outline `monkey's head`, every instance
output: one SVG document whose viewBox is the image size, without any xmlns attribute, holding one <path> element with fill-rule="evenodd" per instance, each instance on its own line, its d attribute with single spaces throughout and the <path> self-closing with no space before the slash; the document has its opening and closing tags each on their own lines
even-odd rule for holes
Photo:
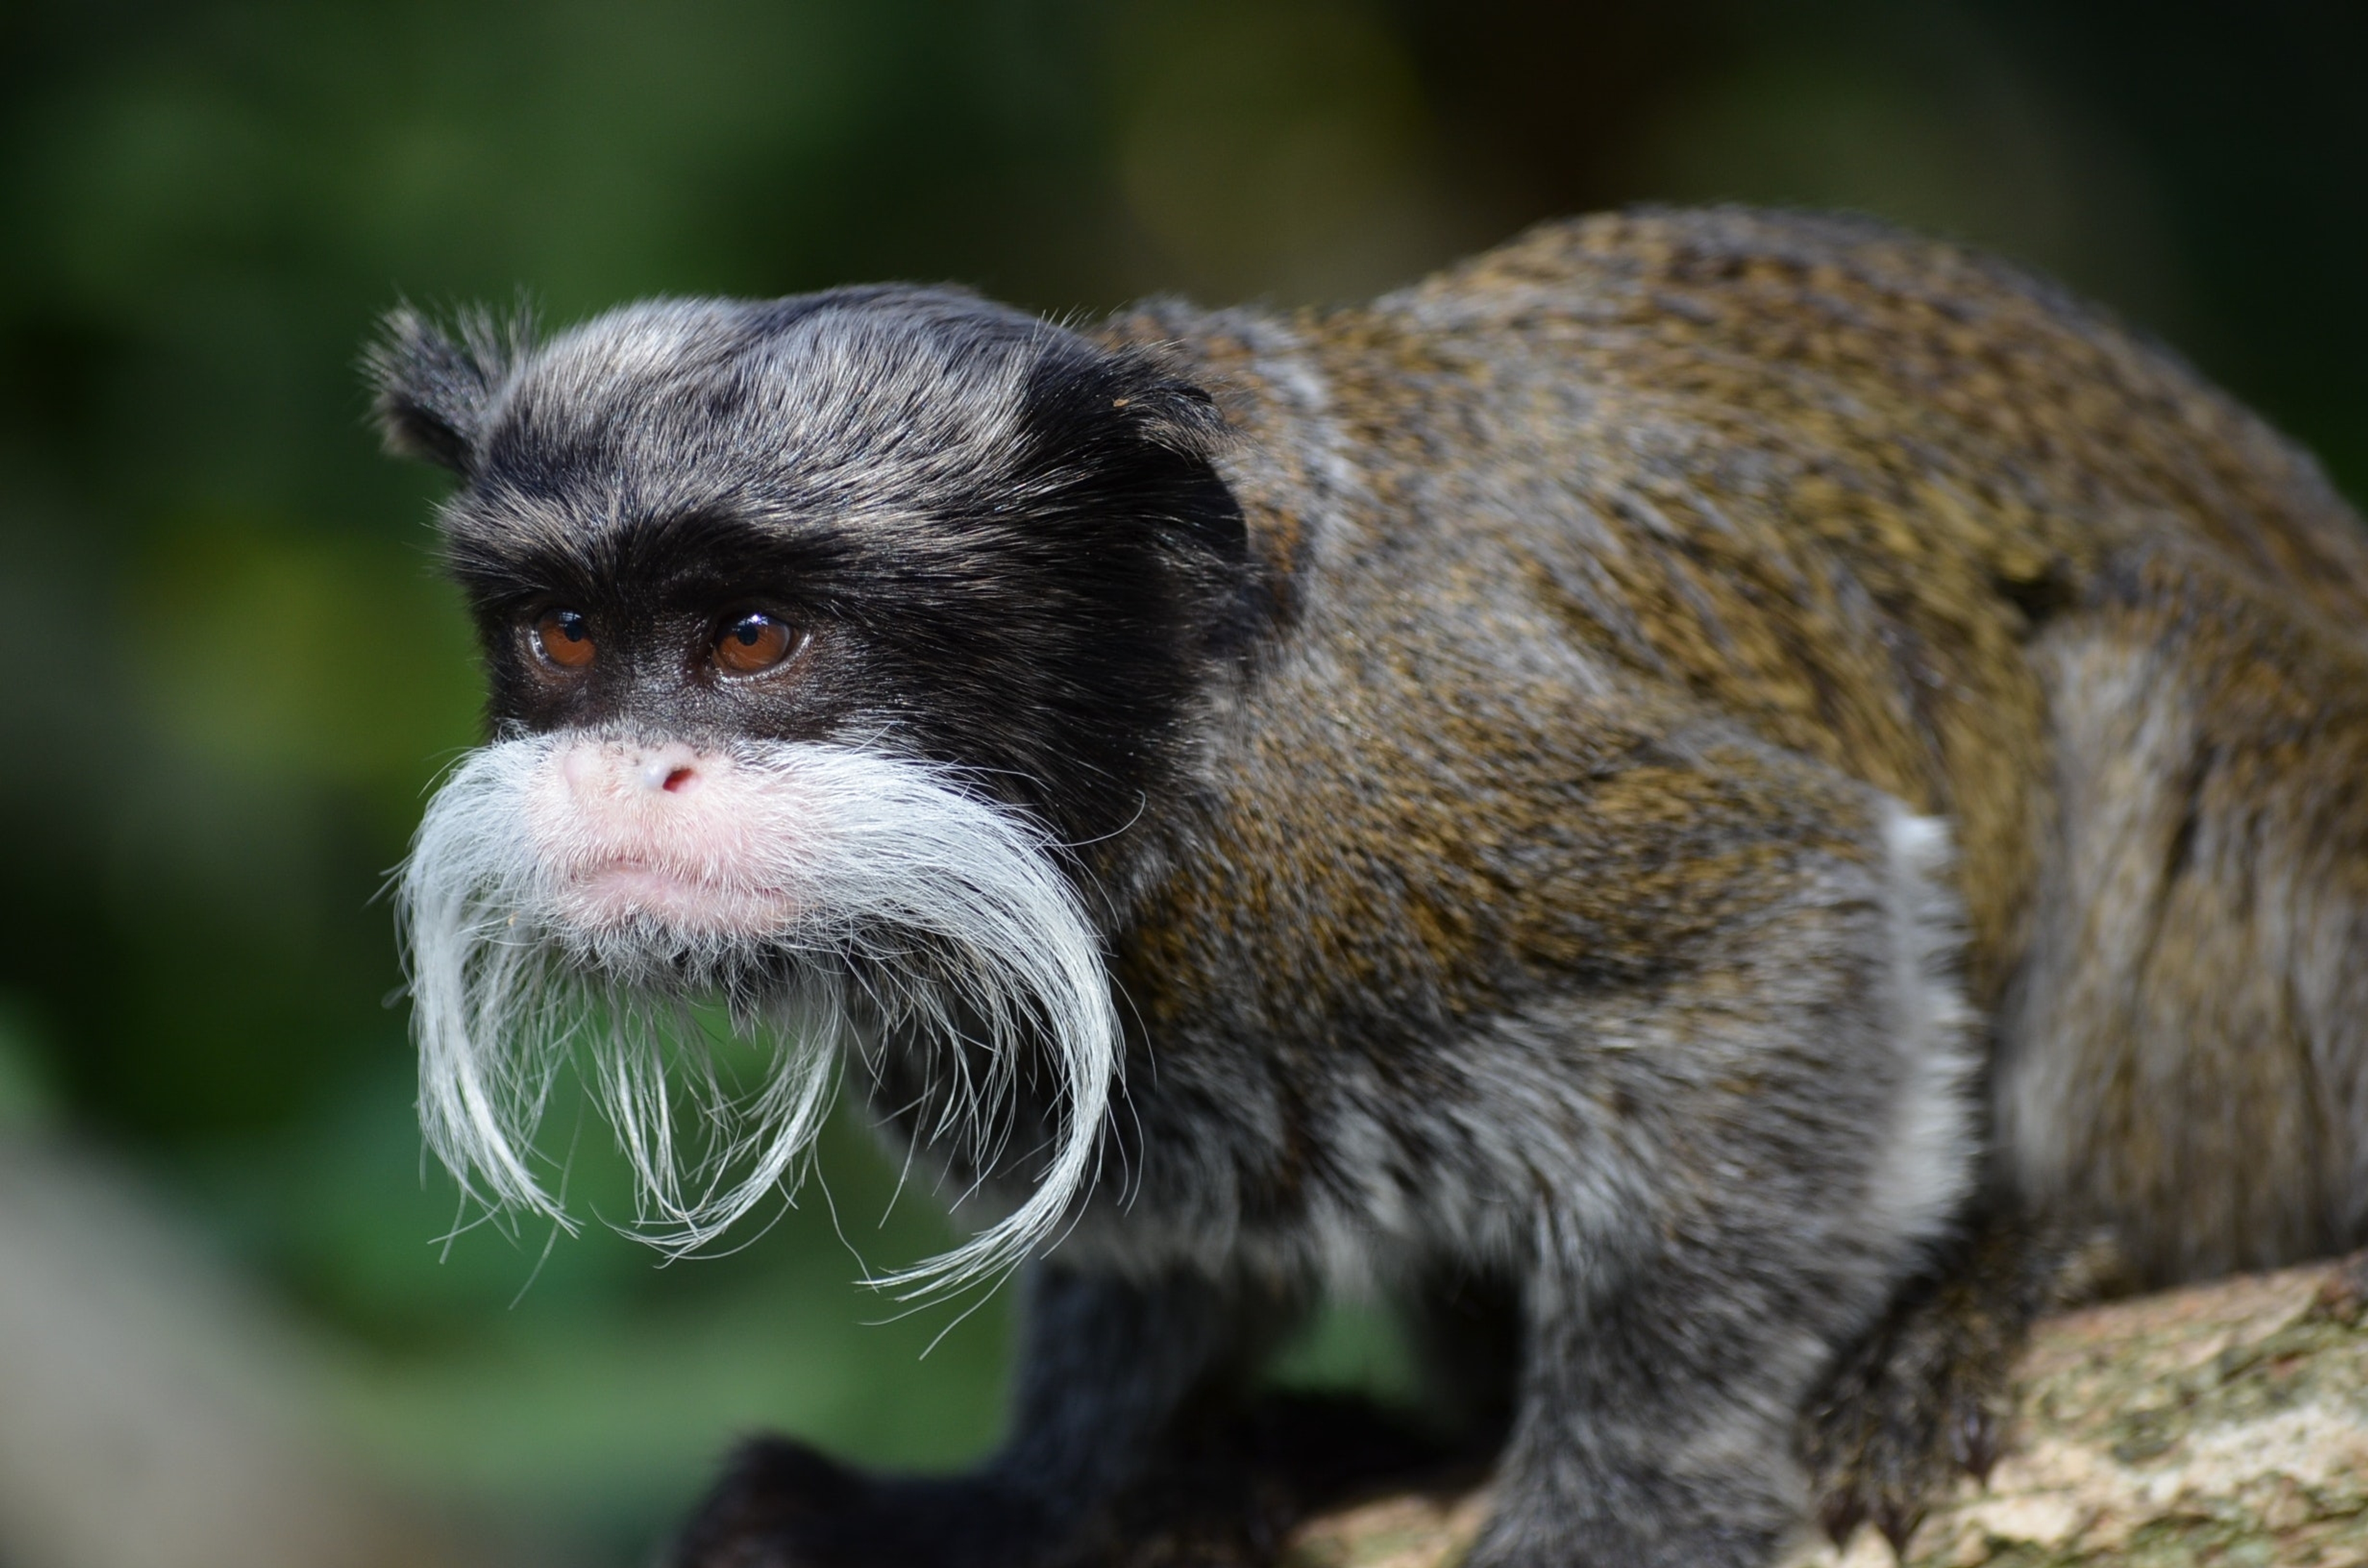
<svg viewBox="0 0 2368 1568">
<path fill-rule="evenodd" d="M 627 307 L 544 342 L 473 316 L 450 335 L 399 310 L 368 359 L 389 445 L 450 468 L 463 483 L 442 513 L 450 562 L 473 608 L 490 676 L 490 743 L 461 763 L 431 803 L 401 883 L 428 1137 L 445 1160 L 492 1199 L 559 1213 L 530 1154 L 534 1122 L 571 1040 L 589 1038 L 593 1080 L 643 1182 L 649 1228 L 677 1246 L 701 1243 L 789 1177 L 828 1098 L 839 1043 L 941 1051 L 976 1165 L 995 1148 L 995 1106 L 1030 1079 L 1065 1110 L 1033 1196 L 942 1265 L 958 1273 L 1007 1263 L 1056 1224 L 1087 1176 L 1118 1055 L 1083 846 L 1121 835 L 1172 778 L 1186 722 L 1238 619 L 1247 580 L 1242 516 L 1212 463 L 1224 429 L 1209 399 L 1160 365 L 960 292 L 882 287 L 763 302 L 667 301 Z M 682 1022 L 705 1000 L 773 1054 L 751 1088 L 728 1092 L 702 1062 L 670 1071 L 700 1034 Z M 703 1153 L 680 1153 L 689 1123 L 718 1129 Z"/>
</svg>

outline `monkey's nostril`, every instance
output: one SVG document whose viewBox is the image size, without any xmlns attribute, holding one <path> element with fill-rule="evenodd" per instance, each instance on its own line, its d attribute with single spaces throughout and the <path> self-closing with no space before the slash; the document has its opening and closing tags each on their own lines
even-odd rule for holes
<svg viewBox="0 0 2368 1568">
<path fill-rule="evenodd" d="M 701 781 L 702 769 L 700 757 L 687 747 L 668 746 L 652 754 L 644 754 L 632 761 L 632 773 L 641 790 L 653 792 L 683 793 L 696 788 Z"/>
</svg>

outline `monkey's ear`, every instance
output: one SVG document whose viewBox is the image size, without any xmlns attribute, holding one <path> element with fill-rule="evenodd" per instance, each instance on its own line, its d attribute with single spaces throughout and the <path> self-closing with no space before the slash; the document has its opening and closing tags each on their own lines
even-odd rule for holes
<svg viewBox="0 0 2368 1568">
<path fill-rule="evenodd" d="M 456 320 L 457 334 L 448 334 L 406 303 L 387 313 L 377 339 L 364 352 L 363 368 L 373 392 L 373 412 L 390 452 L 433 461 L 467 479 L 474 471 L 488 406 L 531 341 L 531 326 L 523 312 L 502 324 L 483 310 L 465 312 Z"/>
<path fill-rule="evenodd" d="M 1031 369 L 1023 406 L 1020 475 L 1038 516 L 1063 509 L 1086 518 L 1128 518 L 1151 525 L 1174 542 L 1200 548 L 1224 561 L 1238 562 L 1247 550 L 1242 509 L 1215 470 L 1215 458 L 1234 438 L 1213 398 L 1156 351 L 1133 347 L 1111 352 L 1063 339 Z"/>
</svg>

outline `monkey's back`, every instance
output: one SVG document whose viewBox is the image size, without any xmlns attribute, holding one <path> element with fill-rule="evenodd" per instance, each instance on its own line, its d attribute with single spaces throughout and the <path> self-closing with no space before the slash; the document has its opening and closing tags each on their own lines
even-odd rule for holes
<svg viewBox="0 0 2368 1568">
<path fill-rule="evenodd" d="M 2139 343 L 2061 293 L 1986 258 L 1864 223 L 1737 210 L 1606 217 L 1546 227 L 1320 331 L 1345 405 L 1435 432 L 1446 409 L 1486 434 L 1449 461 L 1497 489 L 1511 467 L 1558 496 L 1513 521 L 1506 565 L 1569 618 L 1575 636 L 1653 680 L 1671 681 L 1765 735 L 1957 821 L 1987 996 L 2013 960 L 2049 768 L 2047 675 L 2028 651 L 2055 624 L 2131 591 L 2125 576 L 2168 553 L 2299 620 L 2353 631 L 2368 617 L 2368 538 L 2308 458 L 2162 351 Z M 2203 640 L 2195 657 L 2246 656 Z"/>
<path fill-rule="evenodd" d="M 1725 211 L 1623 215 L 1548 226 L 1370 307 L 1298 318 L 1287 333 L 1236 316 L 1187 324 L 1188 346 L 1235 383 L 1253 452 L 1237 465 L 1255 537 L 1288 574 L 1283 630 L 1249 704 L 1295 757 L 1241 809 L 1273 813 L 1278 791 L 1313 797 L 1265 852 L 1371 820 L 1361 862 L 1441 894 L 1375 913 L 1425 927 L 1406 963 L 1451 969 L 1502 931 L 1434 932 L 1458 903 L 1526 876 L 1576 882 L 1585 854 L 1471 856 L 1444 846 L 1468 826 L 1499 844 L 1552 837 L 1554 812 L 1652 814 L 1650 798 L 1578 797 L 1555 783 L 1680 711 L 1701 712 L 1954 822 L 1975 997 L 1999 1019 L 1998 1104 L 2008 1173 L 2039 1194 L 2120 1224 L 2139 1272 L 2162 1278 L 2299 1255 L 2352 1240 L 2368 1221 L 2368 995 L 2349 977 L 2368 951 L 2368 815 L 2349 781 L 2368 775 L 2367 540 L 2311 461 L 2180 364 L 2043 285 L 1967 253 L 1847 221 Z M 1370 736 L 1412 722 L 1430 735 L 1361 745 L 1294 707 L 1322 701 Z M 1618 895 L 1570 890 L 1577 927 L 1611 931 Z M 1291 676 L 1311 661 L 1351 673 L 1360 699 Z M 1284 906 L 1332 873 L 1312 870 L 1249 898 Z M 1371 968 L 1383 959 L 1338 951 L 1295 969 Z M 1317 781 L 1326 767 L 1367 773 L 1343 790 Z M 1279 935 L 1258 960 L 1295 973 Z"/>
</svg>

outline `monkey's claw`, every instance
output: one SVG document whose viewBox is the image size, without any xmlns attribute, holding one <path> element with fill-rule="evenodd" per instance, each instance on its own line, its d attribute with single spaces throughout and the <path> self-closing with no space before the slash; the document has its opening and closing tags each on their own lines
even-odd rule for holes
<svg viewBox="0 0 2368 1568">
<path fill-rule="evenodd" d="M 1986 1479 L 1998 1456 L 2005 1386 L 2002 1367 L 1992 1366 L 1979 1347 L 1955 1346 L 1965 1358 L 1951 1360 L 1919 1332 L 1882 1335 L 1845 1369 L 1812 1416 L 1806 1444 L 1820 1522 L 1838 1548 L 1845 1547 L 1860 1524 L 1872 1522 L 1901 1557 L 1932 1499 L 1945 1492 L 1960 1471 Z"/>
<path fill-rule="evenodd" d="M 2001 1454 L 2011 1407 L 2011 1364 L 2032 1318 L 2048 1301 L 2066 1250 L 2055 1237 L 2037 1234 L 2010 1215 L 1989 1215 L 1959 1243 L 1954 1256 L 1899 1294 L 1891 1310 L 1841 1361 L 1804 1417 L 1802 1439 L 1819 1520 L 1838 1547 L 1844 1546 L 1861 1523 L 1872 1521 L 1901 1555 L 1930 1503 L 1964 1472 L 1986 1483 Z"/>
<path fill-rule="evenodd" d="M 1968 1406 L 1959 1410 L 1951 1429 L 1951 1453 L 1958 1466 L 1986 1485 L 2000 1454 L 2002 1439 L 1999 1421 L 1993 1411 L 1984 1406 Z"/>
<path fill-rule="evenodd" d="M 1853 1490 L 1841 1489 L 1827 1494 L 1819 1503 L 1819 1524 L 1837 1550 L 1844 1549 L 1866 1517 L 1864 1505 Z"/>
</svg>

